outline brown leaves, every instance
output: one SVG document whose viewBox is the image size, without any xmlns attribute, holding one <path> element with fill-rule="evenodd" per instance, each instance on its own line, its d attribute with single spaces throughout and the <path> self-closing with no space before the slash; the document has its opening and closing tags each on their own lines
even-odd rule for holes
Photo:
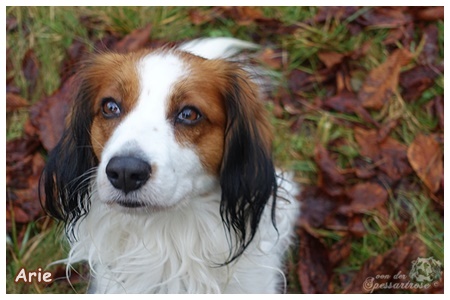
<svg viewBox="0 0 450 300">
<path fill-rule="evenodd" d="M 27 80 L 28 84 L 28 95 L 32 95 L 34 92 L 39 74 L 39 63 L 37 58 L 33 50 L 29 49 L 26 53 L 23 59 L 22 64 L 22 71 L 26 80 Z"/>
<path fill-rule="evenodd" d="M 431 136 L 418 135 L 409 147 L 407 153 L 408 159 L 415 172 L 428 188 L 434 193 L 438 192 L 443 176 L 443 151 L 440 144 Z"/>
<path fill-rule="evenodd" d="M 411 173 L 411 169 L 407 160 L 406 153 L 407 147 L 391 137 L 385 137 L 383 130 L 367 130 L 356 127 L 355 130 L 355 138 L 360 148 L 360 152 L 362 156 L 369 157 L 379 169 L 385 173 L 394 183 L 410 173 Z"/>
<path fill-rule="evenodd" d="M 151 24 L 149 24 L 142 28 L 137 29 L 133 31 L 117 43 L 114 45 L 114 50 L 118 52 L 123 53 L 135 51 L 144 47 L 149 40 L 152 28 Z"/>
<path fill-rule="evenodd" d="M 384 253 L 371 258 L 365 263 L 359 272 L 355 275 L 353 280 L 349 286 L 344 291 L 344 293 L 372 293 L 381 287 L 381 283 L 390 282 L 406 282 L 409 278 L 408 274 L 411 268 L 411 263 L 419 257 L 424 257 L 427 253 L 425 244 L 415 235 L 411 234 L 408 234 L 401 237 L 392 249 Z"/>
<path fill-rule="evenodd" d="M 358 94 L 358 98 L 366 108 L 381 109 L 384 104 L 390 99 L 397 87 L 400 73 L 400 68 L 408 63 L 412 57 L 410 51 L 403 49 L 398 49 L 392 53 L 384 63 L 370 72 Z"/>
<path fill-rule="evenodd" d="M 300 259 L 297 271 L 300 282 L 304 293 L 312 294 L 321 293 L 331 293 L 331 288 L 330 279 L 332 274 L 331 269 L 331 265 L 328 259 L 328 253 L 324 244 L 319 240 L 308 233 L 304 230 L 301 230 L 299 237 L 302 242 L 300 246 L 300 251 L 299 255 Z"/>
<path fill-rule="evenodd" d="M 40 143 L 36 136 L 28 135 L 22 138 L 7 142 L 6 150 L 8 154 L 6 160 L 6 174 L 7 196 L 7 212 L 6 216 L 7 228 L 10 231 L 13 217 L 17 224 L 25 224 L 36 219 L 42 212 L 40 204 L 38 200 L 38 191 L 39 179 L 44 166 L 44 161 L 41 155 L 38 151 Z"/>
</svg>

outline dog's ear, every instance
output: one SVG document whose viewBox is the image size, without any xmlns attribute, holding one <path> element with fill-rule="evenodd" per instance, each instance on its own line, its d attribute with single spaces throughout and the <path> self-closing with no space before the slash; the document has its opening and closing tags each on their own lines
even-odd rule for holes
<svg viewBox="0 0 450 300">
<path fill-rule="evenodd" d="M 232 245 L 230 256 L 226 264 L 232 261 L 242 254 L 256 234 L 262 213 L 268 201 L 272 200 L 272 221 L 275 227 L 274 211 L 277 187 L 276 178 L 272 157 L 272 130 L 257 88 L 250 80 L 245 72 L 239 69 L 229 72 L 227 87 L 223 94 L 227 117 L 224 153 L 221 167 L 220 182 L 222 190 L 221 213 L 222 219 L 229 232 Z"/>
<path fill-rule="evenodd" d="M 41 190 L 39 194 L 45 210 L 54 217 L 65 222 L 67 228 L 74 222 L 86 214 L 89 208 L 89 200 L 88 198 L 90 177 L 92 177 L 98 162 L 92 148 L 90 136 L 90 130 L 93 120 L 93 113 L 91 107 L 91 94 L 88 82 L 80 80 L 78 86 L 78 91 L 73 101 L 71 110 L 68 117 L 63 135 L 60 141 L 50 153 L 41 179 L 45 194 L 45 200 Z"/>
</svg>

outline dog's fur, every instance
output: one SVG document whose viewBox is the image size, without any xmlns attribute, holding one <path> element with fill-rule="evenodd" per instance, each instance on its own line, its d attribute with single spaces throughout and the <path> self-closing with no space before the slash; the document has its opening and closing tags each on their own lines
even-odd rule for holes
<svg viewBox="0 0 450 300">
<path fill-rule="evenodd" d="M 223 59 L 242 49 L 254 49 L 255 45 L 234 39 L 219 38 L 193 41 L 175 49 L 166 48 L 125 54 L 106 53 L 95 55 L 86 63 L 79 74 L 80 84 L 62 139 L 51 153 L 44 173 L 45 207 L 50 214 L 65 222 L 71 249 L 66 264 L 82 261 L 88 261 L 93 279 L 91 291 L 99 293 L 271 293 L 283 291 L 282 261 L 285 251 L 289 245 L 299 210 L 295 197 L 298 191 L 296 185 L 276 174 L 272 160 L 272 132 L 260 96 L 259 88 L 240 64 Z"/>
</svg>

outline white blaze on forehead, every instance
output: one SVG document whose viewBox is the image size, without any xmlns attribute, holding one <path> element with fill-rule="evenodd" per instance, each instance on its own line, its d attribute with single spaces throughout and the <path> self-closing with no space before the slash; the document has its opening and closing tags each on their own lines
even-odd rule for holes
<svg viewBox="0 0 450 300">
<path fill-rule="evenodd" d="M 116 129 L 107 145 L 103 154 L 103 159 L 109 159 L 113 156 L 120 155 L 120 151 L 127 153 L 135 149 L 126 149 L 126 144 L 135 143 L 147 143 L 151 140 L 154 143 L 163 142 L 167 143 L 167 138 L 173 136 L 172 127 L 167 118 L 167 109 L 173 86 L 180 80 L 187 75 L 187 69 L 181 59 L 173 54 L 165 52 L 152 53 L 144 57 L 138 62 L 136 66 L 139 78 L 139 95 L 135 107 L 132 108 L 121 123 Z M 147 157 L 149 160 L 153 157 Z"/>
<path fill-rule="evenodd" d="M 141 111 L 143 110 L 152 111 L 146 109 L 154 109 L 153 113 L 157 113 L 158 115 L 165 116 L 165 110 L 170 97 L 172 87 L 187 74 L 187 69 L 185 66 L 183 61 L 177 56 L 171 53 L 160 53 L 156 54 L 151 54 L 143 58 L 137 66 L 140 79 L 140 85 L 141 89 L 137 110 Z"/>
</svg>

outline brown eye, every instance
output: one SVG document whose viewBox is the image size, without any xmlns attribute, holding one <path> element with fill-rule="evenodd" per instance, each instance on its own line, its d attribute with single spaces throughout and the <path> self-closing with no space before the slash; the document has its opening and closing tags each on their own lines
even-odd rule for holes
<svg viewBox="0 0 450 300">
<path fill-rule="evenodd" d="M 202 116 L 200 112 L 196 108 L 192 107 L 184 107 L 179 113 L 176 120 L 178 123 L 182 123 L 187 125 L 191 125 L 196 123 L 196 122 L 202 118 Z"/>
<path fill-rule="evenodd" d="M 108 97 L 109 98 L 104 98 L 102 101 L 102 114 L 107 118 L 112 118 L 119 117 L 121 113 L 121 109 L 119 104 L 118 104 L 114 98 Z"/>
</svg>

